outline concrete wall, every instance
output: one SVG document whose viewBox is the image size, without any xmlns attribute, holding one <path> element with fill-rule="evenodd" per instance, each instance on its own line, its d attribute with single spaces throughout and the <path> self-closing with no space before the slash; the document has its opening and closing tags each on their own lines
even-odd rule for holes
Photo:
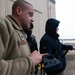
<svg viewBox="0 0 75 75">
<path fill-rule="evenodd" d="M 44 34 L 45 30 L 45 24 L 47 19 L 52 17 L 55 18 L 55 4 L 51 2 L 53 1 L 48 0 L 25 0 L 27 1 L 33 5 L 35 10 L 34 19 L 34 26 L 33 33 L 36 37 L 36 38 L 39 45 L 39 41 L 43 34 Z M 7 14 L 11 14 L 11 11 L 13 10 L 11 10 L 13 2 L 17 0 L 0 0 L 0 16 L 4 16 L 3 17 L 7 15 Z"/>
</svg>

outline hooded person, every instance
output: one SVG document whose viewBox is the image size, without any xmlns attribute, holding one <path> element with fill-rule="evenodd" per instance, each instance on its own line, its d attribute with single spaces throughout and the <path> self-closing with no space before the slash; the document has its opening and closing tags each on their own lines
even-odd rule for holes
<svg viewBox="0 0 75 75">
<path fill-rule="evenodd" d="M 31 52 L 35 51 L 33 50 L 38 50 L 38 48 L 36 40 L 34 35 L 32 35 L 32 31 L 34 27 L 33 23 L 31 23 L 30 28 L 28 31 L 24 29 L 24 30 L 27 35 L 27 39 Z"/>
<path fill-rule="evenodd" d="M 51 19 L 53 18 L 47 20 L 45 30 L 46 34 L 47 34 L 53 38 L 57 39 L 59 36 L 60 35 L 56 33 L 56 29 L 58 28 L 60 21 L 59 21 L 55 19 Z"/>
<path fill-rule="evenodd" d="M 59 38 L 59 34 L 57 33 L 58 29 L 58 28 L 60 21 L 57 20 L 53 18 L 51 18 L 47 20 L 46 23 L 45 29 L 45 33 L 42 37 L 40 41 L 40 52 L 43 53 L 48 53 L 54 56 L 55 58 L 60 59 L 60 60 L 62 63 L 62 67 L 61 68 L 54 71 L 55 72 L 50 72 L 50 71 L 46 74 L 49 75 L 63 75 L 63 71 L 65 70 L 66 64 L 65 56 L 62 55 L 64 55 L 64 51 L 67 50 L 65 51 L 69 50 L 73 50 L 73 46 L 71 45 L 67 45 L 63 44 L 60 42 L 58 36 Z M 62 57 L 63 56 L 63 59 Z"/>
<path fill-rule="evenodd" d="M 30 28 L 28 31 L 24 29 L 25 33 L 27 34 L 27 38 L 28 44 L 30 48 L 31 52 L 33 52 L 35 50 L 39 51 L 38 50 L 37 42 L 34 35 L 32 35 L 32 31 L 34 27 L 33 23 L 31 23 Z M 35 75 L 37 75 L 38 71 L 38 66 L 39 65 L 35 66 Z"/>
</svg>

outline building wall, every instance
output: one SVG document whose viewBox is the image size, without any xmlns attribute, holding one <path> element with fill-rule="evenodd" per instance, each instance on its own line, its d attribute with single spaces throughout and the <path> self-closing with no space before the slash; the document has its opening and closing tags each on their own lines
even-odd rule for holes
<svg viewBox="0 0 75 75">
<path fill-rule="evenodd" d="M 33 5 L 34 7 L 35 12 L 34 15 L 34 26 L 33 33 L 36 37 L 38 43 L 39 45 L 39 41 L 43 34 L 44 34 L 45 30 L 45 26 L 46 20 L 49 18 L 53 18 L 51 17 L 55 18 L 55 3 L 52 2 L 52 0 L 51 1 L 49 0 L 25 0 L 27 1 Z M 11 11 L 12 5 L 15 0 L 0 0 L 0 16 L 4 16 L 3 17 L 7 15 L 7 14 L 11 14 L 12 9 Z"/>
</svg>

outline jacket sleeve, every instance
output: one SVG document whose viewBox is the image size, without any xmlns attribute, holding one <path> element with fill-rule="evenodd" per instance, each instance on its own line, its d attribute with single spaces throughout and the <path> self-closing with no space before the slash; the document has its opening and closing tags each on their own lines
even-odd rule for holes
<svg viewBox="0 0 75 75">
<path fill-rule="evenodd" d="M 73 46 L 71 45 L 66 45 L 61 43 L 63 49 L 66 50 L 73 50 Z"/>
<path fill-rule="evenodd" d="M 23 57 L 9 60 L 7 60 L 4 58 L 6 53 L 8 49 L 9 41 L 10 36 L 8 31 L 7 31 L 6 27 L 0 24 L 0 75 L 33 75 L 33 74 L 35 70 L 33 69 L 35 69 L 34 66 L 33 61 L 27 57 Z"/>
</svg>

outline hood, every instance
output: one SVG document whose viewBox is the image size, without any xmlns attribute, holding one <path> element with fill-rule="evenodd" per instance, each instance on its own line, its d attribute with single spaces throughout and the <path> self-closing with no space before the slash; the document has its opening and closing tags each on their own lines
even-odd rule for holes
<svg viewBox="0 0 75 75">
<path fill-rule="evenodd" d="M 60 21 L 57 20 L 53 18 L 51 18 L 47 20 L 45 30 L 46 34 L 50 35 L 51 37 L 56 38 L 60 36 L 56 33 L 56 29 L 59 25 Z"/>
</svg>

